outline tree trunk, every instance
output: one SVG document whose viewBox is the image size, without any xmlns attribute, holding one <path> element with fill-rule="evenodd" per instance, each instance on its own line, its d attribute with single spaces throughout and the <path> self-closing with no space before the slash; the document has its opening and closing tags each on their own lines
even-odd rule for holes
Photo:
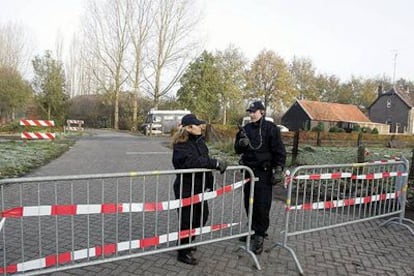
<svg viewBox="0 0 414 276">
<path fill-rule="evenodd" d="M 114 129 L 118 130 L 119 128 L 119 89 L 118 87 L 115 91 L 115 95 L 114 112 Z"/>
</svg>

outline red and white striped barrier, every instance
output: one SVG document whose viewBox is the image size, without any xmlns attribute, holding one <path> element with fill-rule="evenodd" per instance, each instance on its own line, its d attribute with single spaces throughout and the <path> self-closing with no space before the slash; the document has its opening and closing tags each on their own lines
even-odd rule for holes
<svg viewBox="0 0 414 276">
<path fill-rule="evenodd" d="M 235 190 L 243 186 L 250 179 L 245 179 L 223 187 L 213 191 L 197 194 L 191 197 L 169 201 L 142 203 L 120 203 L 116 204 L 112 203 L 96 204 L 60 205 L 26 206 L 17 207 L 5 210 L 1 213 L 2 219 L 0 223 L 0 232 L 4 224 L 6 218 L 15 218 L 39 216 L 61 216 L 70 215 L 103 214 L 135 212 L 146 212 L 177 209 L 207 200 L 213 199 L 221 195 Z M 241 223 L 231 223 L 229 224 L 219 224 L 192 229 L 189 229 L 157 236 L 136 240 L 125 241 L 117 243 L 106 244 L 102 246 L 96 246 L 89 248 L 78 250 L 65 252 L 15 264 L 8 265 L 5 267 L 0 267 L 0 273 L 15 273 L 50 267 L 84 259 L 106 255 L 112 255 L 118 252 L 155 246 L 177 240 L 190 237 L 217 231 L 238 225 Z"/>
<path fill-rule="evenodd" d="M 53 127 L 55 125 L 53 120 L 27 120 L 24 119 L 20 120 L 20 125 L 25 126 L 30 126 L 47 127 Z"/>
<path fill-rule="evenodd" d="M 143 239 L 127 241 L 116 243 L 107 244 L 79 250 L 65 252 L 54 255 L 50 255 L 45 257 L 10 265 L 4 267 L 0 267 L 0 274 L 22 272 L 54 266 L 58 264 L 61 265 L 74 261 L 105 255 L 106 256 L 115 254 L 117 252 L 155 246 L 165 243 L 181 239 L 217 231 L 238 225 L 240 223 L 233 223 L 231 224 L 220 224 L 187 230 L 183 230 L 179 232 L 175 232 Z"/>
<path fill-rule="evenodd" d="M 37 139 L 43 139 L 52 140 L 56 138 L 56 137 L 55 133 L 50 133 L 48 132 L 44 133 L 40 132 L 22 132 L 21 134 L 21 138 L 30 140 Z"/>
<path fill-rule="evenodd" d="M 81 124 L 80 125 L 84 124 L 84 121 L 82 120 L 67 120 L 67 122 L 66 120 L 67 124 L 79 124 L 77 125 Z"/>
<path fill-rule="evenodd" d="M 398 193 L 393 193 L 381 194 L 363 197 L 354 198 L 339 200 L 308 203 L 300 205 L 292 206 L 286 206 L 286 211 L 295 210 L 313 210 L 326 209 L 342 207 L 363 204 L 367 204 L 371 202 L 387 200 L 388 199 L 393 199 L 399 197 L 400 192 L 396 192 Z"/>
<path fill-rule="evenodd" d="M 386 162 L 397 161 L 401 160 L 401 158 L 400 156 L 388 155 L 383 155 L 382 154 L 369 151 L 367 147 L 365 150 L 365 156 L 369 156 L 373 155 L 378 156 L 382 155 L 385 158 L 389 159 L 387 160 L 380 160 L 381 163 Z M 378 161 L 366 161 L 370 163 L 372 162 L 374 163 Z"/>
<path fill-rule="evenodd" d="M 84 131 L 84 128 L 81 126 L 85 123 L 84 122 L 83 120 L 72 120 L 70 119 L 66 121 L 67 125 L 67 126 L 64 127 L 65 132 L 66 131 Z"/>
<path fill-rule="evenodd" d="M 395 172 L 386 172 L 374 173 L 358 175 L 353 174 L 350 172 L 344 172 L 328 173 L 318 174 L 300 175 L 292 177 L 295 180 L 318 180 L 337 179 L 348 178 L 354 180 L 369 180 L 387 178 L 401 176 L 408 176 L 408 173 L 399 171 Z M 290 171 L 286 171 L 285 176 L 285 186 L 287 186 L 291 180 Z"/>
<path fill-rule="evenodd" d="M 85 128 L 81 127 L 65 126 L 64 129 L 66 131 L 84 131 L 84 129 Z"/>
<path fill-rule="evenodd" d="M 17 207 L 5 210 L 0 214 L 4 218 L 13 218 L 39 216 L 58 216 L 75 215 L 98 214 L 124 213 L 133 212 L 147 212 L 169 210 L 177 209 L 183 207 L 202 202 L 204 200 L 211 200 L 223 194 L 228 193 L 241 187 L 250 180 L 246 179 L 223 187 L 214 191 L 197 194 L 191 197 L 169 201 L 144 203 L 121 203 L 85 204 L 63 205 L 24 206 Z"/>
<path fill-rule="evenodd" d="M 37 139 L 53 140 L 56 136 L 55 133 L 47 132 L 46 133 L 42 132 L 31 132 L 23 131 L 21 134 L 21 138 L 30 140 Z M 26 126 L 47 127 L 52 127 L 55 125 L 53 120 L 27 120 L 23 119 L 21 120 L 20 121 L 20 125 Z"/>
</svg>

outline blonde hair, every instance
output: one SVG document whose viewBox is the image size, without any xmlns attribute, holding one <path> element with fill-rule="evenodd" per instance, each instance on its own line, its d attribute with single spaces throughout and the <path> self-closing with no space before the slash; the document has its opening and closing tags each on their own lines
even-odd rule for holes
<svg viewBox="0 0 414 276">
<path fill-rule="evenodd" d="M 189 132 L 188 132 L 186 127 L 184 127 L 180 126 L 178 130 L 173 136 L 172 141 L 172 145 L 178 144 L 179 143 L 183 143 L 187 141 L 188 141 L 189 137 Z"/>
</svg>

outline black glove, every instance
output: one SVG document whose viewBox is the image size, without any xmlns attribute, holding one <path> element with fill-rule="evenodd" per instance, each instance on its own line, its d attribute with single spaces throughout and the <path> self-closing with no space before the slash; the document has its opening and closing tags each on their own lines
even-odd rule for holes
<svg viewBox="0 0 414 276">
<path fill-rule="evenodd" d="M 249 144 L 250 143 L 249 138 L 245 137 L 243 139 L 242 137 L 239 141 L 239 145 L 242 147 L 247 147 Z"/>
<path fill-rule="evenodd" d="M 227 167 L 228 166 L 226 161 L 222 161 L 218 160 L 217 161 L 216 169 L 220 171 L 220 172 L 222 175 L 225 171 Z"/>
<path fill-rule="evenodd" d="M 272 174 L 271 183 L 273 186 L 281 184 L 283 184 L 284 177 L 283 172 L 283 168 L 281 167 L 276 167 L 276 168 L 272 170 Z"/>
<path fill-rule="evenodd" d="M 250 142 L 248 137 L 244 129 L 245 128 L 243 128 L 239 126 L 239 132 L 238 136 L 239 138 L 239 142 L 238 142 L 241 147 L 246 147 L 248 146 Z"/>
</svg>

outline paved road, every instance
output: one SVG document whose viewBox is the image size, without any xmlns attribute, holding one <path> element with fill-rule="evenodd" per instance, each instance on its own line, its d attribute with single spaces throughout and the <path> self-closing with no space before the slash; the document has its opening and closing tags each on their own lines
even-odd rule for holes
<svg viewBox="0 0 414 276">
<path fill-rule="evenodd" d="M 290 238 L 288 243 L 296 252 L 306 275 L 414 275 L 414 238 L 407 230 L 394 226 L 378 228 L 379 221 L 370 221 L 339 228 Z M 199 266 L 191 266 L 176 262 L 176 252 L 169 252 L 99 265 L 92 266 L 55 273 L 55 275 L 298 275 L 293 259 L 286 250 L 276 248 L 259 256 L 259 261 L 262 267 L 262 271 L 257 271 L 248 255 L 237 250 L 241 243 L 237 239 L 209 245 L 200 246 L 195 254 L 200 260 Z M 171 150 L 165 146 L 168 141 L 164 138 L 151 138 L 101 130 L 80 139 L 72 149 L 56 160 L 31 174 L 36 176 L 104 173 L 152 170 L 171 170 Z M 269 237 L 265 242 L 266 249 L 281 239 L 280 233 L 283 224 L 284 204 L 278 200 L 274 200 L 271 213 L 271 225 L 269 231 Z"/>
</svg>

